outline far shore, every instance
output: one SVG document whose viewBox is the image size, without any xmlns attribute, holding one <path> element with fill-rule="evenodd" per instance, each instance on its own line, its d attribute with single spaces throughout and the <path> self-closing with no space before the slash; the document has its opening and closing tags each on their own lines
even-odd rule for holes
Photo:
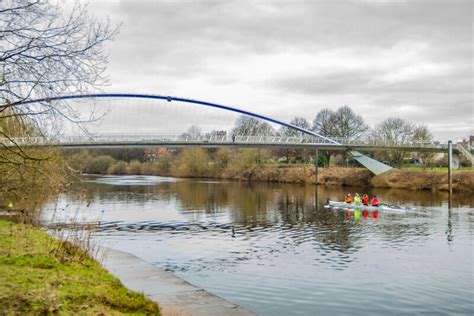
<svg viewBox="0 0 474 316">
<path fill-rule="evenodd" d="M 234 173 L 226 173 L 215 175 L 202 175 L 147 172 L 138 172 L 117 173 L 109 172 L 104 174 L 117 175 L 148 175 L 165 176 L 183 178 L 204 178 L 234 180 L 252 182 L 291 183 L 327 185 L 334 186 L 364 186 L 374 188 L 389 188 L 417 190 L 449 191 L 447 170 L 428 169 L 410 170 L 396 169 L 377 176 L 373 174 L 365 168 L 323 167 L 318 168 L 318 176 L 316 181 L 314 166 L 310 165 L 298 166 L 276 166 L 262 165 L 247 169 L 242 172 Z M 465 169 L 453 171 L 453 178 L 452 180 L 454 192 L 474 192 L 474 171 Z"/>
</svg>

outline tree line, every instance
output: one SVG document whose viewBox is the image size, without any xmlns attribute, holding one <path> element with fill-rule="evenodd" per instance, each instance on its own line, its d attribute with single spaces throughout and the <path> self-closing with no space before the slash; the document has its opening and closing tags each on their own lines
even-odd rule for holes
<svg viewBox="0 0 474 316">
<path fill-rule="evenodd" d="M 414 142 L 431 142 L 433 137 L 426 125 L 418 125 L 400 118 L 388 118 L 377 124 L 374 128 L 370 128 L 361 115 L 356 114 L 349 106 L 345 105 L 334 110 L 327 108 L 320 110 L 311 122 L 307 119 L 303 117 L 294 117 L 289 124 L 317 133 L 322 136 L 338 139 L 355 139 L 360 138 L 384 141 L 388 143 L 399 144 L 406 144 Z M 238 135 L 263 135 L 298 136 L 303 133 L 289 127 L 282 127 L 276 131 L 271 125 L 264 121 L 247 115 L 242 115 L 236 121 L 231 133 Z"/>
<path fill-rule="evenodd" d="M 294 117 L 289 124 L 317 133 L 322 136 L 340 141 L 357 142 L 361 141 L 389 146 L 401 146 L 416 143 L 424 144 L 433 142 L 433 136 L 426 125 L 416 124 L 400 118 L 390 117 L 378 123 L 372 128 L 367 124 L 362 116 L 356 113 L 348 106 L 344 105 L 334 110 L 327 108 L 320 110 L 312 121 L 302 117 Z M 233 128 L 229 131 L 231 135 L 266 136 L 281 136 L 296 137 L 306 135 L 302 132 L 286 126 L 276 129 L 266 121 L 247 115 L 241 115 L 236 119 Z M 411 152 L 397 150 L 382 150 L 368 154 L 375 158 L 397 166 L 401 165 Z M 310 151 L 302 149 L 286 149 L 279 151 L 279 155 L 284 157 L 288 161 L 296 161 L 301 162 L 309 160 Z M 211 136 L 222 132 L 216 131 L 204 134 L 199 127 L 192 125 L 183 136 L 195 136 L 204 135 Z M 323 164 L 328 164 L 331 157 L 337 153 L 329 151 L 323 151 L 321 160 Z M 423 164 L 433 156 L 432 154 L 417 154 L 415 159 Z M 350 157 L 345 154 L 342 160 L 346 160 Z"/>
</svg>

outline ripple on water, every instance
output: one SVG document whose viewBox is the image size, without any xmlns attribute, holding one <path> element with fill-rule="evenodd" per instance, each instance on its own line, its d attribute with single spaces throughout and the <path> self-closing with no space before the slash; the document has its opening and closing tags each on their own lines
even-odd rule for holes
<svg viewBox="0 0 474 316">
<path fill-rule="evenodd" d="M 119 186 L 130 185 L 136 186 L 141 185 L 141 186 L 146 185 L 154 185 L 163 183 L 174 182 L 179 181 L 179 179 L 175 178 L 155 176 L 104 176 L 99 178 L 91 180 L 86 180 L 86 182 L 91 182 L 110 185 L 115 185 Z"/>
<path fill-rule="evenodd" d="M 423 208 L 423 202 L 407 201 L 417 208 L 403 215 L 380 213 L 378 218 L 354 218 L 354 214 L 324 209 L 314 205 L 314 196 L 301 187 L 291 186 L 286 189 L 264 185 L 250 188 L 240 183 L 201 183 L 184 180 L 168 183 L 166 179 L 107 177 L 84 186 L 94 185 L 90 193 L 98 204 L 97 209 L 106 209 L 107 221 L 100 221 L 95 235 L 98 240 L 121 250 L 129 251 L 214 293 L 263 315 L 292 314 L 298 315 L 321 314 L 373 315 L 430 314 L 472 314 L 473 271 L 472 246 L 474 211 L 454 208 L 450 213 L 440 207 Z M 434 193 L 427 193 L 426 204 L 433 205 Z M 106 183 L 118 185 L 100 187 Z M 258 209 L 251 206 L 260 203 Z"/>
</svg>

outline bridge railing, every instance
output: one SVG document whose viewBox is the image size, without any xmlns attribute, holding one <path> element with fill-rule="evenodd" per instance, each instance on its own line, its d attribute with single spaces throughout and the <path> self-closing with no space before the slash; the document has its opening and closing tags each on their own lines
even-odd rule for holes
<svg viewBox="0 0 474 316">
<path fill-rule="evenodd" d="M 142 134 L 127 135 L 113 134 L 108 135 L 78 136 L 61 136 L 50 139 L 46 139 L 41 137 L 15 138 L 11 140 L 6 138 L 0 138 L 0 143 L 10 146 L 14 146 L 16 144 L 20 146 L 29 145 L 72 145 L 134 143 L 160 143 L 164 144 L 187 143 L 214 143 L 218 144 L 229 143 L 273 144 L 296 144 L 337 145 L 325 139 L 310 135 L 298 136 L 262 135 L 239 135 L 217 134 L 202 134 L 198 135 L 182 134 L 162 134 L 158 135 Z M 332 137 L 333 140 L 340 144 L 347 146 L 399 147 L 434 148 L 443 148 L 446 146 L 438 142 L 409 142 L 403 143 L 380 139 L 356 138 L 340 138 Z"/>
<path fill-rule="evenodd" d="M 428 148 L 440 148 L 447 147 L 447 143 L 445 144 L 440 142 L 434 141 L 423 141 L 403 142 L 380 138 L 376 138 L 378 139 L 367 137 L 352 138 L 330 137 L 334 140 L 343 145 L 350 146 L 361 146 L 384 147 L 405 147 Z"/>
</svg>

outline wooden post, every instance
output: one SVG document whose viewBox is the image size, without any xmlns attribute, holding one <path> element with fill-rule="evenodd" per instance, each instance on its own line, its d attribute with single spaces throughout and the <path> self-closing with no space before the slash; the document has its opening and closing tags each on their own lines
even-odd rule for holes
<svg viewBox="0 0 474 316">
<path fill-rule="evenodd" d="M 319 150 L 320 149 L 316 148 L 315 153 L 315 183 L 317 186 L 318 182 L 318 168 L 319 154 Z"/>
<path fill-rule="evenodd" d="M 452 156 L 452 142 L 450 139 L 448 142 L 448 184 L 449 196 L 448 207 L 451 208 L 452 186 L 452 161 L 453 157 Z"/>
</svg>

